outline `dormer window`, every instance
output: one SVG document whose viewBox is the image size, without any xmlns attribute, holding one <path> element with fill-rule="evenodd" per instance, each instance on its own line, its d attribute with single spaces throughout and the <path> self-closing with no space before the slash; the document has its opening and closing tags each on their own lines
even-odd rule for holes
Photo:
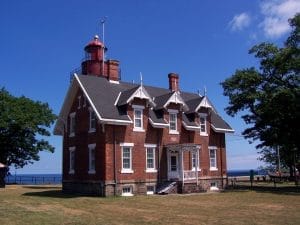
<svg viewBox="0 0 300 225">
<path fill-rule="evenodd" d="M 168 110 L 169 114 L 169 133 L 172 134 L 178 134 L 177 125 L 177 118 L 178 110 L 170 110 L 172 109 Z"/>
<path fill-rule="evenodd" d="M 95 132 L 96 130 L 96 117 L 95 113 L 92 108 L 89 108 L 89 132 Z"/>
<path fill-rule="evenodd" d="M 199 113 L 200 123 L 200 135 L 205 136 L 207 136 L 208 135 L 207 130 L 206 121 L 207 123 L 207 114 L 201 113 Z"/>
<path fill-rule="evenodd" d="M 133 105 L 132 108 L 133 106 L 134 116 L 134 126 L 133 130 L 136 131 L 144 131 L 143 124 L 143 112 L 144 106 L 138 105 Z"/>
<path fill-rule="evenodd" d="M 76 113 L 74 112 L 70 114 L 69 119 L 69 136 L 71 137 L 75 136 L 75 117 Z"/>
</svg>

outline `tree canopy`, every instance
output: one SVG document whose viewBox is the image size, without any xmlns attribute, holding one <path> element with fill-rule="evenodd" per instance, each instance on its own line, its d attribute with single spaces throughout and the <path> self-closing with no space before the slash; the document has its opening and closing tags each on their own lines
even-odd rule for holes
<svg viewBox="0 0 300 225">
<path fill-rule="evenodd" d="M 47 103 L 43 103 L 39 101 L 34 101 L 23 96 L 16 98 L 3 88 L 0 91 L 0 162 L 9 166 L 13 165 L 17 168 L 22 168 L 27 164 L 39 160 L 39 151 L 45 151 L 54 152 L 54 147 L 50 145 L 48 141 L 44 140 L 43 137 L 52 135 L 47 128 L 49 128 L 56 118 L 56 116 L 49 107 Z"/>
<path fill-rule="evenodd" d="M 269 163 L 276 163 L 276 148 L 280 149 L 280 154 L 284 165 L 290 167 L 298 163 L 299 169 L 300 143 L 300 123 L 300 72 L 300 51 L 299 47 L 300 41 L 300 14 L 296 14 L 295 17 L 289 20 L 292 31 L 282 47 L 278 47 L 271 43 L 263 43 L 256 45 L 249 50 L 249 54 L 253 54 L 259 60 L 260 66 L 258 69 L 253 67 L 237 70 L 232 76 L 221 83 L 224 91 L 223 94 L 229 97 L 229 106 L 225 109 L 227 113 L 232 116 L 242 113 L 242 118 L 248 126 L 243 132 L 244 137 L 251 141 L 259 140 L 259 144 L 256 147 L 260 149 L 261 159 Z"/>
</svg>

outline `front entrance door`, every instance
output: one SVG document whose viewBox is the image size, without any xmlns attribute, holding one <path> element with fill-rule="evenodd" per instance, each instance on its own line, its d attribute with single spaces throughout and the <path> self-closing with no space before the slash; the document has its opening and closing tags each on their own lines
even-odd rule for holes
<svg viewBox="0 0 300 225">
<path fill-rule="evenodd" d="M 168 178 L 171 179 L 179 179 L 179 166 L 178 153 L 169 153 L 169 157 L 168 161 L 169 166 L 168 171 Z"/>
</svg>

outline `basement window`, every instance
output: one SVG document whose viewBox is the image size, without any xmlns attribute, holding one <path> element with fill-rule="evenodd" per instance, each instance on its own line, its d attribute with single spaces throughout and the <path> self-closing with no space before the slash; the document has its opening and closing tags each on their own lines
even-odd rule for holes
<svg viewBox="0 0 300 225">
<path fill-rule="evenodd" d="M 217 182 L 211 182 L 210 186 L 210 190 L 214 190 L 212 191 L 216 190 L 214 191 L 219 190 Z"/>
<path fill-rule="evenodd" d="M 147 195 L 153 195 L 155 192 L 155 186 L 153 185 L 147 185 Z"/>
<path fill-rule="evenodd" d="M 132 186 L 126 186 L 122 188 L 122 196 L 133 196 L 132 190 Z"/>
</svg>

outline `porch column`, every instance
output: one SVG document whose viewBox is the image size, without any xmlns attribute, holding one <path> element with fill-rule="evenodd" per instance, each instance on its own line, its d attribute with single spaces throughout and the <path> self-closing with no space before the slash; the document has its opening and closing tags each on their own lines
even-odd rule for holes
<svg viewBox="0 0 300 225">
<path fill-rule="evenodd" d="M 181 163 L 182 177 L 182 186 L 184 186 L 184 165 L 183 154 L 183 150 L 179 151 L 181 152 Z"/>
<path fill-rule="evenodd" d="M 196 183 L 198 187 L 198 174 L 199 160 L 199 149 L 197 146 L 196 151 L 196 169 L 195 167 L 196 175 Z"/>
</svg>

